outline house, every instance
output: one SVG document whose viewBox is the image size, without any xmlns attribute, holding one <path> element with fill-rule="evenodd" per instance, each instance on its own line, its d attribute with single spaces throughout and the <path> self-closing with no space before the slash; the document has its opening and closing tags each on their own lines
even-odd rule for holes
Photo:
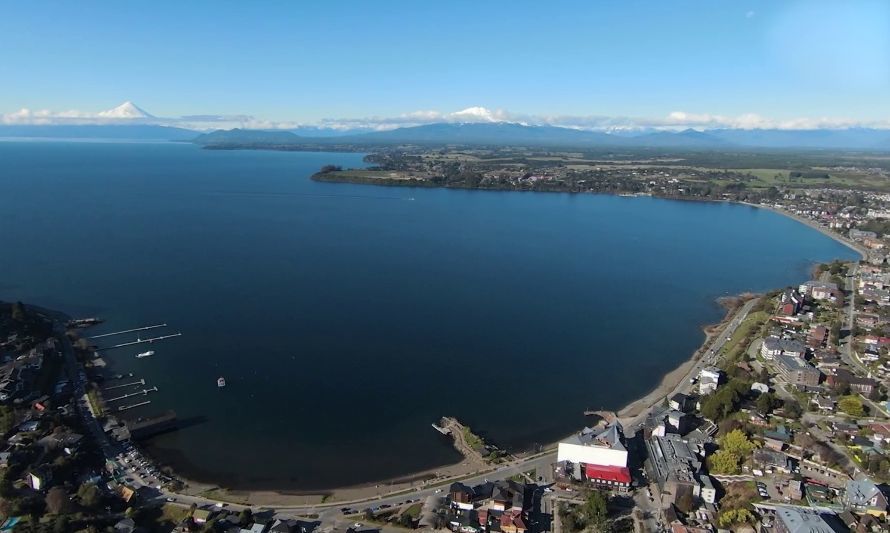
<svg viewBox="0 0 890 533">
<path fill-rule="evenodd" d="M 460 482 L 455 482 L 450 486 L 449 495 L 452 506 L 460 509 L 471 510 L 473 509 L 473 501 L 475 497 L 475 494 L 472 488 Z"/>
<path fill-rule="evenodd" d="M 192 518 L 196 524 L 202 524 L 206 523 L 209 519 L 213 511 L 206 509 L 198 509 L 194 511 Z"/>
<path fill-rule="evenodd" d="M 830 374 L 826 378 L 826 384 L 830 387 L 835 387 L 845 383 L 850 386 L 851 391 L 857 392 L 865 396 L 870 395 L 878 383 L 870 378 L 865 378 L 857 376 L 845 368 L 838 368 L 834 373 Z"/>
<path fill-rule="evenodd" d="M 722 371 L 715 367 L 703 367 L 699 373 L 699 395 L 705 395 L 715 392 L 720 383 L 722 375 Z"/>
<path fill-rule="evenodd" d="M 792 436 L 785 426 L 780 425 L 774 430 L 763 431 L 763 437 L 765 446 L 774 450 L 781 451 L 785 445 L 791 442 Z"/>
<path fill-rule="evenodd" d="M 887 498 L 873 481 L 869 479 L 864 479 L 860 480 L 851 480 L 847 482 L 845 491 L 843 497 L 843 502 L 846 508 L 858 513 L 865 513 L 879 517 L 885 517 L 887 514 L 888 502 Z"/>
<path fill-rule="evenodd" d="M 828 338 L 828 329 L 823 325 L 819 325 L 812 328 L 809 333 L 807 339 L 807 344 L 814 349 L 825 346 Z"/>
<path fill-rule="evenodd" d="M 669 405 L 671 409 L 682 412 L 688 412 L 694 408 L 694 400 L 689 396 L 682 393 L 677 393 L 670 398 Z"/>
<path fill-rule="evenodd" d="M 754 382 L 751 386 L 750 390 L 752 391 L 756 391 L 762 394 L 764 393 L 768 393 L 769 391 L 769 387 L 767 384 L 758 382 Z"/>
<path fill-rule="evenodd" d="M 766 470 L 778 470 L 785 473 L 790 473 L 792 469 L 792 465 L 788 456 L 782 452 L 767 448 L 760 448 L 753 451 L 753 458 L 754 462 Z"/>
<path fill-rule="evenodd" d="M 838 521 L 818 510 L 801 507 L 776 506 L 775 513 L 775 524 L 774 529 L 776 533 L 841 533 L 846 531 L 845 526 Z"/>
<path fill-rule="evenodd" d="M 48 488 L 48 484 L 52 481 L 52 472 L 48 465 L 42 465 L 32 470 L 28 475 L 28 481 L 31 488 L 38 491 Z"/>
<path fill-rule="evenodd" d="M 130 518 L 124 518 L 116 523 L 114 526 L 115 533 L 133 533 L 136 528 L 136 524 L 134 520 Z"/>
<path fill-rule="evenodd" d="M 834 411 L 836 403 L 832 398 L 820 395 L 817 395 L 812 398 L 811 403 L 815 405 L 818 410 L 824 412 L 830 412 Z"/>
<path fill-rule="evenodd" d="M 716 503 L 716 490 L 710 478 L 707 474 L 702 474 L 699 480 L 701 485 L 700 496 L 705 503 L 712 504 Z"/>
<path fill-rule="evenodd" d="M 794 316 L 800 311 L 803 305 L 803 297 L 794 289 L 789 288 L 784 291 L 781 296 L 781 300 L 779 308 L 779 313 L 786 316 Z"/>
<path fill-rule="evenodd" d="M 803 484 L 801 480 L 792 479 L 788 483 L 788 487 L 786 491 L 786 495 L 793 501 L 798 501 L 802 500 L 804 495 L 803 488 Z"/>
</svg>

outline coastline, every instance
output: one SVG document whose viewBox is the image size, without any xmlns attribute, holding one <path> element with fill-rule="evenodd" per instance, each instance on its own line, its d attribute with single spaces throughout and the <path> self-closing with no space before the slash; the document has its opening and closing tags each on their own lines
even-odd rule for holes
<svg viewBox="0 0 890 533">
<path fill-rule="evenodd" d="M 770 205 L 758 204 L 754 204 L 746 202 L 734 202 L 743 205 L 768 210 L 787 217 L 818 231 L 824 235 L 847 247 L 860 255 L 862 260 L 868 259 L 868 251 L 853 241 L 834 231 L 819 224 L 812 220 Z"/>
<path fill-rule="evenodd" d="M 325 489 L 290 490 L 286 489 L 226 489 L 217 484 L 192 480 L 177 473 L 189 486 L 183 493 L 198 495 L 210 498 L 252 505 L 270 505 L 289 506 L 329 504 L 368 500 L 388 495 L 402 493 L 420 488 L 436 487 L 475 474 L 482 474 L 495 470 L 497 466 L 477 463 L 465 458 L 459 462 L 414 473 L 408 473 L 394 478 L 368 482 L 363 484 Z M 727 325 L 744 301 L 755 295 L 741 295 L 730 299 L 735 303 L 727 308 L 722 320 L 716 324 L 701 326 L 705 334 L 702 344 L 684 361 L 664 375 L 654 388 L 644 395 L 630 402 L 616 412 L 621 421 L 637 419 L 681 384 L 700 361 L 707 348 Z M 810 220 L 771 206 L 746 203 L 723 201 L 772 210 L 801 222 L 866 257 L 867 252 L 842 236 Z M 671 198 L 656 196 L 657 198 L 692 201 L 721 202 L 718 200 L 683 198 Z M 555 445 L 554 441 L 544 447 L 550 454 Z M 44 313 L 63 314 L 41 309 Z"/>
<path fill-rule="evenodd" d="M 340 505 L 377 499 L 385 496 L 410 492 L 424 488 L 440 486 L 469 477 L 487 473 L 503 465 L 473 463 L 468 457 L 461 462 L 405 475 L 391 479 L 357 485 L 320 490 L 297 490 L 227 489 L 216 484 L 200 482 L 178 476 L 188 485 L 183 494 L 209 497 L 239 504 L 261 506 L 279 506 Z M 719 322 L 701 326 L 706 337 L 689 358 L 664 375 L 659 383 L 645 395 L 632 401 L 613 414 L 625 425 L 632 425 L 685 381 L 714 340 L 728 325 L 746 303 L 761 296 L 753 293 L 743 293 L 738 295 L 720 297 L 715 301 L 727 311 Z M 544 446 L 544 454 L 553 453 L 559 441 L 575 433 L 574 432 Z"/>
</svg>

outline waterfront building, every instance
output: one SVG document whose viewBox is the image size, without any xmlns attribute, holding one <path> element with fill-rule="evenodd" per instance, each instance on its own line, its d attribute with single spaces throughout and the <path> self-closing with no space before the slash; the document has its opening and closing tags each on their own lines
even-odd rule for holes
<svg viewBox="0 0 890 533">
<path fill-rule="evenodd" d="M 630 489 L 631 477 L 627 467 L 628 453 L 623 441 L 623 430 L 619 422 L 614 421 L 600 430 L 587 428 L 558 444 L 557 462 L 563 465 L 563 471 L 573 470 L 575 476 L 603 489 L 624 492 Z"/>
<path fill-rule="evenodd" d="M 722 372 L 719 368 L 713 367 L 705 367 L 700 370 L 698 380 L 699 378 L 699 395 L 705 395 L 715 392 L 721 380 Z"/>
</svg>

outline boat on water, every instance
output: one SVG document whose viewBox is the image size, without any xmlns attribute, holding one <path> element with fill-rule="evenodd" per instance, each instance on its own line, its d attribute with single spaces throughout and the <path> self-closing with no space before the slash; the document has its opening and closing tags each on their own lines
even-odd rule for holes
<svg viewBox="0 0 890 533">
<path fill-rule="evenodd" d="M 224 376 L 223 378 L 222 376 L 217 379 L 217 384 L 218 388 L 222 388 L 226 386 L 226 382 Z"/>
<path fill-rule="evenodd" d="M 136 358 L 144 358 L 149 357 L 155 354 L 156 353 L 152 350 L 148 350 L 150 351 L 143 352 L 136 355 Z"/>
</svg>

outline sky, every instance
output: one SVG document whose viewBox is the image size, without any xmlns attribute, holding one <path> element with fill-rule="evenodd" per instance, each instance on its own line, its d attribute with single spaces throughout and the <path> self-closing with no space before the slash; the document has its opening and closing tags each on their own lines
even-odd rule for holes
<svg viewBox="0 0 890 533">
<path fill-rule="evenodd" d="M 300 124 L 379 128 L 438 121 L 506 120 L 596 129 L 650 127 L 842 127 L 858 125 L 890 127 L 890 2 L 879 0 L 831 2 L 817 0 L 651 1 L 485 1 L 414 2 L 280 1 L 23 2 L 0 0 L 0 122 L 21 123 L 100 120 L 97 114 L 129 100 L 156 117 L 183 124 L 239 123 L 250 127 L 288 127 Z"/>
</svg>

